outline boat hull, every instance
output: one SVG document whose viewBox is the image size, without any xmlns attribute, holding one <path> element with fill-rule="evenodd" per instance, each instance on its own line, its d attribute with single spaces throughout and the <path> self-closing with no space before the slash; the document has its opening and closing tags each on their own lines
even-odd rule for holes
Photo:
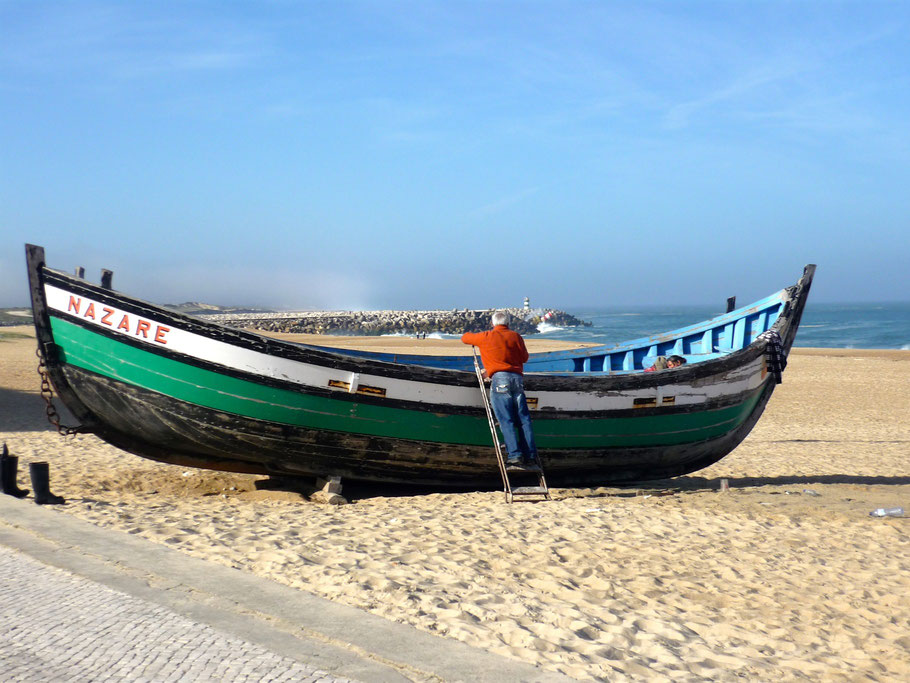
<svg viewBox="0 0 910 683">
<path fill-rule="evenodd" d="M 123 449 L 155 460 L 188 466 L 261 474 L 337 476 L 361 480 L 455 486 L 497 486 L 500 475 L 473 373 L 390 363 L 300 346 L 194 320 L 44 267 L 41 248 L 32 247 L 29 258 L 36 326 L 54 386 L 64 402 L 87 430 Z M 724 357 L 671 372 L 608 376 L 527 375 L 526 384 L 541 458 L 552 483 L 565 485 L 627 482 L 673 476 L 700 469 L 720 459 L 738 445 L 756 422 L 776 386 L 765 359 L 765 343 L 757 342 Z M 791 328 L 802 309 L 794 306 L 779 327 L 792 344 Z"/>
</svg>

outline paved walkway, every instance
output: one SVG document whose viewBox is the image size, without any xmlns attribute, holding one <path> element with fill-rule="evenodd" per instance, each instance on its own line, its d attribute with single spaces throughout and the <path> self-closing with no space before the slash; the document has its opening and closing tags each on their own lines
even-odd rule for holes
<svg viewBox="0 0 910 683">
<path fill-rule="evenodd" d="M 0 620 L 4 631 L 0 651 L 4 681 L 163 681 L 302 681 L 307 683 L 345 681 L 236 637 L 231 636 L 153 604 L 36 561 L 16 551 L 0 546 Z"/>
<path fill-rule="evenodd" d="M 0 494 L 0 680 L 7 681 L 355 681 L 487 681 L 505 683 L 524 681 L 567 681 L 566 677 L 448 640 L 239 571 L 188 556 L 180 552 L 125 533 L 95 526 L 52 507 L 37 507 L 31 498 L 20 500 Z"/>
</svg>

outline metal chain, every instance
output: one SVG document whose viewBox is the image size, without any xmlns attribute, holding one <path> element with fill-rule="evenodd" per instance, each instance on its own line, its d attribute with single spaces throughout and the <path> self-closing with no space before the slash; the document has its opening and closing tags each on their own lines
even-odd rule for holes
<svg viewBox="0 0 910 683">
<path fill-rule="evenodd" d="M 48 420 L 57 430 L 63 437 L 75 435 L 80 432 L 80 428 L 67 426 L 60 423 L 60 417 L 53 402 L 53 390 L 46 369 L 46 362 L 39 343 L 36 349 L 36 355 L 39 361 L 37 371 L 41 379 L 41 395 L 46 404 L 46 415 Z"/>
</svg>

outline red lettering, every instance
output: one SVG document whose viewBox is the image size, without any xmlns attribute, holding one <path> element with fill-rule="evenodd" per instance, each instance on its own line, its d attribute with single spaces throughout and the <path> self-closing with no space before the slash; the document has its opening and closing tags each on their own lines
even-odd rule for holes
<svg viewBox="0 0 910 683">
<path fill-rule="evenodd" d="M 165 333 L 169 332 L 170 330 L 169 328 L 159 325 L 156 329 L 154 340 L 159 343 L 164 344 L 168 344 L 164 337 Z"/>
<path fill-rule="evenodd" d="M 77 299 L 77 298 L 71 295 L 69 299 L 69 303 L 68 308 L 66 312 L 73 311 L 78 315 L 81 304 L 81 297 Z"/>
<path fill-rule="evenodd" d="M 148 332 L 150 329 L 150 323 L 144 320 L 140 320 L 137 324 L 136 335 L 137 337 L 141 333 L 144 338 L 148 339 Z"/>
<path fill-rule="evenodd" d="M 109 321 L 110 317 L 114 314 L 114 310 L 107 307 L 103 307 L 103 309 L 107 314 L 102 317 L 101 322 L 109 326 L 113 326 L 112 322 Z"/>
<path fill-rule="evenodd" d="M 129 324 L 128 315 L 124 314 L 119 324 L 117 325 L 117 329 L 121 329 L 129 331 Z"/>
<path fill-rule="evenodd" d="M 84 315 L 85 318 L 89 318 L 95 319 L 95 316 L 94 303 L 90 303 Z"/>
</svg>

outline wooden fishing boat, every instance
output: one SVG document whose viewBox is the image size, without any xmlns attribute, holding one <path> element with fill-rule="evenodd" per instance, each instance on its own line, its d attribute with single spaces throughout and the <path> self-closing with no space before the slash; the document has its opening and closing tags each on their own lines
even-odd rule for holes
<svg viewBox="0 0 910 683">
<path fill-rule="evenodd" d="M 359 480 L 454 486 L 497 486 L 500 477 L 478 385 L 468 357 L 432 357 L 373 354 L 297 344 L 179 314 L 113 290 L 109 278 L 100 285 L 46 266 L 43 247 L 25 246 L 38 344 L 56 393 L 85 431 L 136 455 L 183 466 L 289 476 L 339 476 Z M 735 448 L 757 422 L 779 379 L 770 351 L 788 352 L 794 340 L 816 267 L 809 265 L 797 283 L 751 305 L 697 325 L 624 344 L 533 355 L 526 367 L 525 383 L 541 458 L 551 482 L 561 485 L 628 482 L 676 476 L 711 465 Z M 655 355 L 685 355 L 689 364 L 669 371 L 643 372 Z"/>
</svg>

